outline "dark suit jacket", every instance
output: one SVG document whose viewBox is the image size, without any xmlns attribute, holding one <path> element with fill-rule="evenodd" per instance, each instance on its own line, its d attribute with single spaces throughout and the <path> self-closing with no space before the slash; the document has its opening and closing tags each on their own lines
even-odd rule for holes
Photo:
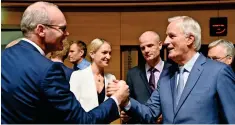
<svg viewBox="0 0 235 125">
<path fill-rule="evenodd" d="M 64 71 L 66 78 L 66 79 L 69 83 L 71 75 L 74 70 L 69 68 L 63 64 L 62 63 L 62 67 Z"/>
<path fill-rule="evenodd" d="M 129 70 L 127 74 L 127 81 L 126 81 L 129 86 L 130 92 L 130 97 L 131 97 L 135 99 L 139 102 L 143 104 L 147 102 L 147 101 L 150 97 L 152 93 L 151 94 L 151 89 L 148 82 L 145 69 L 145 66 L 136 66 Z M 159 78 L 160 78 L 166 75 L 168 71 L 168 68 L 172 65 L 164 61 L 164 65 L 162 73 L 161 73 Z"/>
<path fill-rule="evenodd" d="M 152 93 L 151 94 L 151 89 L 148 82 L 145 69 L 145 66 L 136 66 L 129 70 L 127 74 L 127 84 L 129 85 L 130 93 L 130 97 L 134 98 L 136 100 L 142 104 L 146 103 L 147 101 L 150 97 Z M 164 65 L 163 70 L 160 75 L 159 79 L 164 76 L 167 75 L 168 71 L 168 68 L 172 65 L 164 61 Z M 137 120 L 139 119 L 132 119 L 127 122 L 131 124 L 137 123 L 139 123 L 141 122 Z"/>
<path fill-rule="evenodd" d="M 176 81 L 176 77 L 175 73 L 177 68 L 173 66 L 168 68 L 170 69 L 169 74 L 161 78 L 159 82 L 158 87 L 153 93 L 150 98 L 145 105 L 143 105 L 131 98 L 131 108 L 128 113 L 132 114 L 133 118 L 137 117 L 147 123 L 154 123 L 162 111 L 163 118 L 163 123 L 166 124 L 212 124 L 225 123 L 234 124 L 235 122 L 235 75 L 231 68 L 225 64 L 205 58 L 203 55 L 200 55 L 193 67 L 190 73 L 185 87 L 181 96 L 181 98 L 177 106 L 174 109 L 174 92 Z M 219 116 L 221 112 L 223 114 L 220 116 Z"/>
<path fill-rule="evenodd" d="M 15 123 L 23 123 L 21 124 L 30 123 L 92 123 L 90 124 L 99 123 L 109 123 L 119 117 L 118 108 L 114 100 L 110 98 L 98 107 L 94 109 L 87 113 L 83 109 L 73 94 L 70 90 L 69 83 L 66 81 L 64 72 L 59 62 L 53 62 L 48 59 L 39 53 L 37 49 L 29 43 L 25 41 L 20 41 L 20 43 L 12 47 L 7 49 L 2 53 L 1 57 L 2 61 L 1 66 L 2 71 L 1 74 L 1 122 L 2 124 Z"/>
</svg>

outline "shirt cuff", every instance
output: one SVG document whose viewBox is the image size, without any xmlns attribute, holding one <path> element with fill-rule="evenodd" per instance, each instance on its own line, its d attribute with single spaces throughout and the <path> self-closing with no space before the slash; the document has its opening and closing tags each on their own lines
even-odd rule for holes
<svg viewBox="0 0 235 125">
<path fill-rule="evenodd" d="M 126 111 L 130 110 L 131 106 L 131 102 L 129 101 L 127 106 L 124 107 L 125 112 Z"/>
<path fill-rule="evenodd" d="M 113 96 L 109 97 L 112 98 L 114 100 L 118 107 L 119 107 L 119 103 L 117 99 L 115 99 L 117 98 Z"/>
</svg>

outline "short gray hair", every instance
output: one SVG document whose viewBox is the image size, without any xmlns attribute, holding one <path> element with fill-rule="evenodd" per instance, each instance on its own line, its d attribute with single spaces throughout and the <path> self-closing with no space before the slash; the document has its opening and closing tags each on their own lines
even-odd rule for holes
<svg viewBox="0 0 235 125">
<path fill-rule="evenodd" d="M 48 7 L 54 7 L 58 8 L 57 5 L 48 2 L 44 2 L 40 1 L 41 2 L 36 2 L 31 5 L 24 11 L 21 22 L 21 31 L 22 31 L 24 36 L 26 36 L 35 29 L 38 24 L 50 24 L 51 22 L 51 21 L 48 15 Z"/>
<path fill-rule="evenodd" d="M 220 39 L 212 42 L 208 45 L 208 49 L 212 48 L 218 45 L 222 45 L 226 50 L 227 55 L 225 56 L 232 56 L 230 57 L 234 58 L 235 52 L 233 43 L 229 41 L 222 39 Z"/>
<path fill-rule="evenodd" d="M 198 52 L 201 47 L 201 28 L 198 22 L 192 18 L 187 16 L 174 16 L 176 17 L 172 17 L 168 19 L 169 24 L 170 23 L 177 20 L 181 20 L 183 21 L 178 24 L 180 27 L 182 31 L 185 35 L 193 35 L 195 38 L 194 45 L 195 51 L 196 49 Z"/>
</svg>

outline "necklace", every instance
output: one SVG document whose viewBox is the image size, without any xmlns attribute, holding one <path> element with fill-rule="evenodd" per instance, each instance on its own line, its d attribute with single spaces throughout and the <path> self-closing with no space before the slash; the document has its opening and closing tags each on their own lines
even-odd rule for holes
<svg viewBox="0 0 235 125">
<path fill-rule="evenodd" d="M 100 75 L 99 74 L 96 78 L 96 79 L 98 82 L 99 84 L 102 80 L 104 78 Z"/>
</svg>

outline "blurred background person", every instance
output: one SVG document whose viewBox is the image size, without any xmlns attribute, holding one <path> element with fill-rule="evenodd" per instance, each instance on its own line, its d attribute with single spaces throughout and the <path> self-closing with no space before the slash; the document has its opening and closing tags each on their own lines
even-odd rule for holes
<svg viewBox="0 0 235 125">
<path fill-rule="evenodd" d="M 19 39 L 14 40 L 8 44 L 6 45 L 5 49 L 13 46 L 19 42 L 22 38 L 17 38 Z"/>
<path fill-rule="evenodd" d="M 231 66 L 232 63 L 234 59 L 234 46 L 232 42 L 222 39 L 221 39 L 214 41 L 209 44 L 208 49 L 208 57 L 214 60 L 216 60 L 224 63 Z"/>
<path fill-rule="evenodd" d="M 109 97 L 106 96 L 106 94 L 105 89 L 108 83 L 116 79 L 114 75 L 108 73 L 104 73 L 104 68 L 107 67 L 111 58 L 111 48 L 110 44 L 106 41 L 102 39 L 96 38 L 89 44 L 88 51 L 91 61 L 91 65 L 86 68 L 86 69 L 74 71 L 71 76 L 70 83 L 70 90 L 74 93 L 76 97 L 80 102 L 85 111 L 88 111 L 96 107 Z"/>
<path fill-rule="evenodd" d="M 69 61 L 74 64 L 73 69 L 76 70 L 81 70 L 87 68 L 90 64 L 90 62 L 85 59 L 87 52 L 87 48 L 86 44 L 82 41 L 72 41 L 71 45 L 70 46 L 68 57 L 69 57 Z"/>
<path fill-rule="evenodd" d="M 47 57 L 53 61 L 56 62 L 60 62 L 62 63 L 62 67 L 64 71 L 66 76 L 66 80 L 69 81 L 70 79 L 70 77 L 73 71 L 74 70 L 69 68 L 65 65 L 64 64 L 65 59 L 68 57 L 69 44 L 67 40 L 64 40 L 63 43 L 63 50 L 59 51 L 54 51 L 47 54 Z"/>
</svg>

